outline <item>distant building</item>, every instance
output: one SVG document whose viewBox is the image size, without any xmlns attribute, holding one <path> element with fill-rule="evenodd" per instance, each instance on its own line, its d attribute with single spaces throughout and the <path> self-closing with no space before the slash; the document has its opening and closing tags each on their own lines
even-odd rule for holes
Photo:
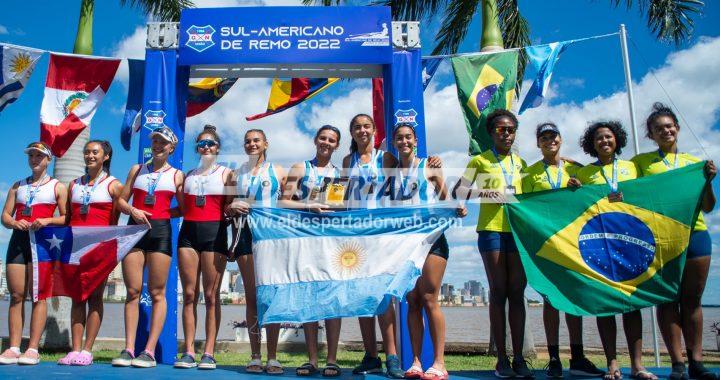
<svg viewBox="0 0 720 380">
<path fill-rule="evenodd" d="M 454 291 L 454 286 L 450 284 L 445 283 L 441 285 L 441 294 L 445 300 L 450 301 L 453 295 Z"/>
<path fill-rule="evenodd" d="M 238 275 L 233 283 L 234 285 L 234 289 L 233 289 L 235 293 L 243 294 L 244 295 L 245 294 L 245 290 L 244 285 L 242 280 L 242 276 Z"/>
<path fill-rule="evenodd" d="M 219 289 L 220 294 L 227 294 L 231 292 L 230 285 L 230 276 L 229 271 L 225 270 Z"/>
<path fill-rule="evenodd" d="M 464 289 L 468 291 L 470 296 L 478 296 L 482 295 L 482 291 L 483 287 L 481 283 L 480 282 L 475 280 L 470 280 L 472 281 L 465 282 L 464 285 Z"/>
</svg>

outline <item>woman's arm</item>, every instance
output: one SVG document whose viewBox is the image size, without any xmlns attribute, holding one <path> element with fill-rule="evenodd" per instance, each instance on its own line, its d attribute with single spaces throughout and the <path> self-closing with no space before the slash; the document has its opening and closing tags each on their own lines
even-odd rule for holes
<svg viewBox="0 0 720 380">
<path fill-rule="evenodd" d="M 123 185 L 121 184 L 119 180 L 114 180 L 110 185 L 109 191 L 111 196 L 113 200 L 113 206 L 110 223 L 112 225 L 117 225 L 119 220 L 120 213 L 119 208 L 118 201 L 122 194 L 123 189 Z"/>
<path fill-rule="evenodd" d="M 16 194 L 17 190 L 19 187 L 19 182 L 16 182 L 8 191 L 2 215 L 2 223 L 6 228 L 26 231 L 30 228 L 30 223 L 25 220 L 16 221 L 13 216 L 15 210 Z"/>
<path fill-rule="evenodd" d="M 712 181 L 715 177 L 717 173 L 717 169 L 712 160 L 708 160 L 705 166 L 705 172 L 708 179 L 708 183 L 706 191 L 704 193 L 701 206 L 703 212 L 707 213 L 711 212 L 714 208 L 716 203 L 716 199 L 712 185 Z"/>
<path fill-rule="evenodd" d="M 135 208 L 128 203 L 129 200 L 132 194 L 132 189 L 136 178 L 140 170 L 141 166 L 140 164 L 136 164 L 131 169 L 126 180 L 126 182 L 122 189 L 117 201 L 119 211 L 133 218 L 134 221 L 138 224 L 145 224 L 151 226 L 148 217 L 152 215 L 149 212 Z"/>
<path fill-rule="evenodd" d="M 71 181 L 69 186 L 68 189 L 68 194 L 66 204 L 66 217 L 65 224 L 69 226 L 72 216 L 72 195 L 71 197 L 73 186 L 74 188 L 74 182 Z"/>
<path fill-rule="evenodd" d="M 174 177 L 174 182 L 176 187 L 176 191 L 175 195 L 177 203 L 177 206 L 170 209 L 170 214 L 171 218 L 175 218 L 180 217 L 184 214 L 184 181 L 185 177 L 183 172 L 180 170 L 176 170 Z"/>
</svg>

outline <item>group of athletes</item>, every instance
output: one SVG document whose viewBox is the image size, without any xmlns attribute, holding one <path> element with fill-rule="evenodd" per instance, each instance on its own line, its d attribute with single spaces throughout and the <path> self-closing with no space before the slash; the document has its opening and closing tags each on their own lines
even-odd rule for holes
<svg viewBox="0 0 720 380">
<path fill-rule="evenodd" d="M 292 207 L 318 212 L 333 211 L 319 196 L 336 177 L 359 178 L 366 195 L 356 207 L 375 208 L 387 203 L 371 192 L 385 180 L 395 181 L 402 194 L 392 202 L 402 204 L 432 203 L 449 198 L 439 158 L 416 158 L 417 139 L 413 125 L 399 123 L 388 140 L 397 148 L 398 156 L 374 148 L 375 124 L 371 116 L 359 113 L 350 121 L 351 152 L 343 158 L 341 169 L 330 162 L 340 143 L 341 131 L 330 125 L 322 126 L 314 135 L 315 157 L 286 169 L 267 160 L 269 142 L 263 130 L 251 129 L 244 134 L 244 149 L 249 159 L 235 171 L 216 163 L 222 142 L 214 126 L 206 126 L 194 141 L 200 165 L 186 174 L 167 163 L 179 140 L 166 126 L 151 131 L 152 158 L 147 164 L 133 165 L 124 184 L 110 174 L 112 148 L 107 141 L 90 140 L 83 149 L 87 173 L 66 186 L 46 173 L 53 155 L 43 142 L 32 143 L 25 149 L 32 174 L 14 184 L 8 193 L 2 216 L 2 224 L 13 231 L 7 254 L 7 283 L 11 298 L 8 313 L 10 347 L 0 355 L 0 364 L 37 364 L 40 360 L 38 345 L 45 326 L 47 309 L 45 300 L 32 303 L 29 346 L 24 353 L 19 350 L 24 319 L 23 304 L 31 289 L 32 263 L 29 232 L 48 225 L 103 226 L 117 224 L 120 212 L 129 216 L 129 224 L 146 224 L 151 228 L 122 261 L 122 272 L 127 292 L 124 311 L 126 348 L 112 361 L 113 366 L 155 367 L 155 348 L 166 318 L 165 288 L 172 256 L 171 218 L 184 217 L 177 243 L 178 267 L 183 293 L 182 320 L 185 349 L 173 365 L 178 368 L 215 369 L 214 351 L 220 320 L 219 288 L 227 261 L 237 261 L 246 293 L 246 316 L 252 354 L 245 371 L 252 373 L 282 374 L 285 370 L 277 358 L 278 324 L 266 325 L 267 359 L 262 362 L 251 233 L 248 223 L 232 223 L 233 244 L 228 246 L 228 220 L 242 220 L 252 207 Z M 512 149 L 518 130 L 518 120 L 512 112 L 498 109 L 487 117 L 486 128 L 494 146 L 471 159 L 455 190 L 461 199 L 477 196 L 477 189 L 488 186 L 481 178 L 498 178 L 499 187 L 514 194 L 606 183 L 610 199 L 622 200 L 616 183 L 675 169 L 700 161 L 696 157 L 678 151 L 679 122 L 671 109 L 657 103 L 647 119 L 647 137 L 656 143 L 658 148 L 627 161 L 617 158 L 627 143 L 627 135 L 620 122 L 592 122 L 580 142 L 583 151 L 597 161 L 584 166 L 561 155 L 562 135 L 555 123 L 541 123 L 535 131 L 542 159 L 529 167 Z M 477 227 L 478 245 L 489 281 L 490 327 L 497 349 L 496 377 L 502 378 L 534 378 L 533 372 L 522 354 L 526 313 L 524 302 L 526 278 L 502 203 L 481 202 Z M 431 248 L 414 289 L 408 295 L 408 319 L 414 360 L 410 368 L 402 369 L 395 345 L 395 311 L 392 306 L 378 318 L 386 357 L 385 372 L 389 377 L 440 380 L 449 378 L 444 362 L 445 320 L 437 299 L 449 256 L 449 244 L 443 234 Z M 678 301 L 658 306 L 658 322 L 673 364 L 670 378 L 714 380 L 716 376 L 702 365 L 702 297 L 709 269 L 711 249 L 710 237 L 701 214 L 691 235 Z M 92 348 L 103 318 L 103 284 L 85 302 L 73 302 L 71 315 L 72 349 L 58 364 L 83 366 L 93 364 Z M 566 314 L 571 346 L 570 374 L 622 379 L 616 355 L 616 317 L 596 318 L 607 361 L 607 372 L 599 369 L 583 355 L 582 318 Z M 327 359 L 321 369 L 318 360 L 318 322 L 304 324 L 309 360 L 295 370 L 299 377 L 319 373 L 329 378 L 342 375 L 337 358 L 341 319 L 324 320 L 327 337 Z M 631 361 L 631 378 L 644 380 L 658 379 L 642 365 L 642 318 L 639 310 L 622 315 Z M 556 379 L 563 376 L 558 340 L 559 312 L 546 301 L 543 314 L 549 357 L 545 375 Z M 375 337 L 375 317 L 358 318 L 366 354 L 353 373 L 383 373 Z M 149 336 L 143 351 L 134 352 L 144 266 L 148 271 L 147 287 L 152 301 Z M 201 355 L 194 350 L 200 283 L 205 300 L 205 346 Z M 424 369 L 420 360 L 423 326 L 422 310 L 426 311 L 434 353 L 433 365 Z M 716 203 L 712 187 L 707 188 L 702 199 L 702 211 L 710 212 Z M 512 360 L 506 351 L 506 318 L 511 329 Z M 712 179 L 717 171 L 711 160 L 705 165 L 705 175 Z M 462 218 L 468 212 L 460 202 L 456 213 Z M 688 370 L 682 352 L 682 338 L 687 350 Z"/>
</svg>

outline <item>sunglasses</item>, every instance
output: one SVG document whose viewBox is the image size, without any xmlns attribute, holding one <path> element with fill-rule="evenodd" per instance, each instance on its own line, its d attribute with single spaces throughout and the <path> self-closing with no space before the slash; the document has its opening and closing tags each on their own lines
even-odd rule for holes
<svg viewBox="0 0 720 380">
<path fill-rule="evenodd" d="M 495 134 L 500 135 L 505 133 L 510 134 L 515 134 L 517 130 L 517 127 L 496 127 L 494 128 Z"/>
<path fill-rule="evenodd" d="M 199 141 L 198 141 L 196 145 L 197 148 L 210 148 L 214 147 L 218 145 L 216 141 L 208 139 L 204 139 Z"/>
</svg>

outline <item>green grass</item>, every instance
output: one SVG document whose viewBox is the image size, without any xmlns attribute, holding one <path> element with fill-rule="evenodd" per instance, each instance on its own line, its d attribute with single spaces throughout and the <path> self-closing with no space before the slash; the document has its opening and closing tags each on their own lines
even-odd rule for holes
<svg viewBox="0 0 720 380">
<path fill-rule="evenodd" d="M 472 370 L 489 370 L 494 369 L 496 358 L 491 356 L 481 355 L 468 355 L 452 354 L 445 357 L 446 365 L 451 371 Z M 225 352 L 218 352 L 216 356 L 219 365 L 245 365 L 249 360 L 249 353 Z M 351 368 L 359 363 L 363 357 L 363 352 L 342 350 L 338 354 L 338 364 L 344 368 Z M 280 352 L 278 359 L 285 367 L 296 367 L 307 361 L 307 356 L 303 353 L 284 353 Z M 96 363 L 109 363 L 118 353 L 114 351 L 103 350 L 94 352 L 94 359 Z M 587 357 L 600 368 L 605 368 L 605 358 L 601 355 L 591 354 Z M 54 362 L 63 357 L 63 353 L 48 353 L 42 353 L 42 360 Z M 546 363 L 547 357 L 541 357 L 531 360 L 532 365 L 537 369 L 542 369 Z M 654 360 L 650 355 L 643 358 L 643 364 L 648 367 L 654 367 Z M 622 367 L 629 367 L 629 358 L 625 355 L 620 355 L 619 360 Z M 708 365 L 714 367 L 720 364 L 717 357 L 714 356 L 705 361 Z M 668 356 L 662 356 L 661 366 L 669 366 L 670 362 Z M 569 367 L 568 357 L 563 356 L 563 364 L 565 368 Z M 320 365 L 324 363 L 325 356 L 321 354 Z"/>
</svg>

